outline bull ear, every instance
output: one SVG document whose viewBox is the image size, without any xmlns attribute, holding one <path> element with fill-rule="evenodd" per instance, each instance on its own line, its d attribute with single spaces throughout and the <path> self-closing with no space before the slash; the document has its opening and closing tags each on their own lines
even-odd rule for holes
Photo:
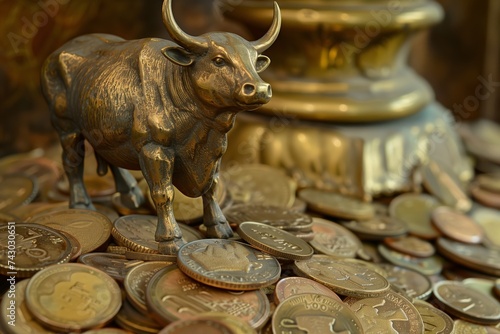
<svg viewBox="0 0 500 334">
<path fill-rule="evenodd" d="M 267 56 L 263 55 L 259 55 L 257 58 L 256 65 L 256 70 L 258 73 L 266 69 L 269 65 L 271 61 Z"/>
<path fill-rule="evenodd" d="M 188 66 L 192 64 L 194 60 L 194 55 L 188 51 L 181 47 L 177 46 L 168 46 L 166 47 L 165 47 L 161 50 L 164 56 L 172 62 L 181 66 Z"/>
</svg>

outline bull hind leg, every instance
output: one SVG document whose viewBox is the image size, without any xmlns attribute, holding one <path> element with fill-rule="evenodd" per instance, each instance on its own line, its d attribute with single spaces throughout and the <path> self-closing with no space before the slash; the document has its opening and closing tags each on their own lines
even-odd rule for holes
<svg viewBox="0 0 500 334">
<path fill-rule="evenodd" d="M 113 175 L 116 186 L 116 190 L 120 193 L 121 199 L 122 204 L 131 209 L 136 209 L 143 205 L 145 201 L 144 195 L 138 186 L 136 179 L 132 176 L 130 172 L 124 169 L 111 165 L 109 165 Z"/>
<path fill-rule="evenodd" d="M 218 169 L 214 177 L 212 184 L 208 190 L 202 196 L 204 213 L 203 211 L 203 218 L 204 224 L 207 228 L 206 236 L 213 238 L 229 238 L 233 236 L 233 232 L 221 210 L 215 196 L 215 191 L 219 180 Z M 216 165 L 220 166 L 220 162 Z"/>
</svg>

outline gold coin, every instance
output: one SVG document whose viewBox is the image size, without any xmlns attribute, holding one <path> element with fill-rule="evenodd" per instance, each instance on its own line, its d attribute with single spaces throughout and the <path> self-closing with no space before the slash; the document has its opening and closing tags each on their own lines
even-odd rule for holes
<svg viewBox="0 0 500 334">
<path fill-rule="evenodd" d="M 275 288 L 274 293 L 274 301 L 277 306 L 286 299 L 292 296 L 305 293 L 309 293 L 325 295 L 337 300 L 342 301 L 338 295 L 330 289 L 324 285 L 310 279 L 302 277 L 285 277 L 278 281 Z"/>
<path fill-rule="evenodd" d="M 395 237 L 405 235 L 408 231 L 406 225 L 399 220 L 388 216 L 378 215 L 371 219 L 362 221 L 350 221 L 342 222 L 342 225 L 357 235 L 360 239 L 367 240 L 380 240 L 386 237 Z"/>
<path fill-rule="evenodd" d="M 108 245 L 108 247 L 106 249 L 106 253 L 110 253 L 124 255 L 128 251 L 130 251 L 130 249 L 124 246 L 120 246 L 112 244 L 113 245 Z"/>
<path fill-rule="evenodd" d="M 409 298 L 413 298 L 421 300 L 427 299 L 432 294 L 432 283 L 428 276 L 422 274 L 418 271 L 403 267 L 385 263 L 377 265 L 385 270 L 387 274 L 386 278 L 391 284 L 396 286 L 406 294 Z"/>
<path fill-rule="evenodd" d="M 464 333 L 479 334 L 500 334 L 500 329 L 498 329 L 494 327 L 477 324 L 466 321 L 460 319 L 456 319 L 455 321 L 454 319 L 454 334 Z"/>
<path fill-rule="evenodd" d="M 124 281 L 124 287 L 129 301 L 138 311 L 144 314 L 148 313 L 146 302 L 146 288 L 151 278 L 155 273 L 169 265 L 173 264 L 173 262 L 157 261 L 151 261 L 149 262 L 145 262 L 130 269 L 127 274 Z"/>
<path fill-rule="evenodd" d="M 420 300 L 414 300 L 413 304 L 421 316 L 423 320 L 424 328 L 426 334 L 449 334 L 453 333 L 454 328 L 454 324 L 452 320 L 449 315 L 438 309 L 431 304 Z"/>
<path fill-rule="evenodd" d="M 168 325 L 161 330 L 158 334 L 191 334 L 195 333 L 216 334 L 231 334 L 236 333 L 232 329 L 223 322 L 218 320 L 195 317 L 196 318 L 182 320 L 178 320 Z"/>
<path fill-rule="evenodd" d="M 482 227 L 476 223 L 470 218 L 461 212 L 448 207 L 442 206 L 433 210 L 431 215 L 433 224 L 444 236 L 454 240 L 466 243 L 472 243 L 477 244 L 482 242 L 484 235 L 484 231 Z"/>
<path fill-rule="evenodd" d="M 116 220 L 113 225 L 112 234 L 118 244 L 127 247 L 132 250 L 145 253 L 158 253 L 158 243 L 155 239 L 155 234 L 158 221 L 158 217 L 150 215 L 129 215 L 127 216 L 123 216 Z M 183 237 L 187 242 L 202 239 L 203 237 L 198 231 L 184 224 L 179 224 Z"/>
<path fill-rule="evenodd" d="M 25 292 L 29 279 L 24 279 L 15 283 L 3 296 L 0 305 L 2 311 L 0 315 L 0 330 L 3 329 L 5 334 L 25 334 L 29 333 L 38 334 L 54 334 L 57 333 L 45 328 L 35 320 L 27 308 L 25 299 L 26 297 Z"/>
<path fill-rule="evenodd" d="M 431 223 L 431 216 L 432 210 L 439 206 L 438 201 L 432 196 L 421 194 L 406 193 L 399 196 L 392 200 L 389 207 L 390 216 L 400 220 L 401 221 L 406 224 L 410 234 L 411 234 L 424 239 L 436 239 L 439 235 Z"/>
<path fill-rule="evenodd" d="M 238 229 L 237 231 L 240 237 L 256 248 L 277 257 L 295 260 L 309 259 L 313 255 L 314 251 L 308 243 L 290 233 L 274 227 L 265 224 L 253 222 L 244 222 L 238 225 Z"/>
<path fill-rule="evenodd" d="M 404 236 L 396 238 L 384 238 L 384 245 L 398 252 L 406 254 L 410 256 L 424 258 L 429 257 L 435 254 L 435 248 L 432 243 L 422 239 L 412 236 Z"/>
<path fill-rule="evenodd" d="M 376 297 L 357 299 L 348 298 L 344 301 L 360 320 L 363 329 L 365 333 L 384 333 L 419 334 L 424 333 L 424 326 L 422 318 L 414 305 L 405 298 L 398 294 L 388 290 L 386 294 Z"/>
<path fill-rule="evenodd" d="M 154 210 L 144 204 L 138 208 L 130 208 L 124 205 L 121 200 L 121 195 L 118 191 L 111 196 L 111 200 L 112 204 L 115 209 L 119 214 L 124 216 L 127 215 L 131 215 L 135 214 L 146 215 L 154 213 Z"/>
<path fill-rule="evenodd" d="M 286 299 L 277 306 L 272 318 L 272 325 L 273 333 L 355 333 L 363 333 L 362 325 L 359 318 L 344 304 L 333 298 L 324 295 L 311 293 L 307 293 L 292 296 Z"/>
<path fill-rule="evenodd" d="M 342 295 L 360 298 L 378 296 L 383 294 L 389 290 L 390 286 L 389 282 L 382 276 L 369 268 L 363 267 L 347 262 L 340 258 L 335 258 L 325 255 L 313 255 L 312 259 L 295 261 L 294 268 L 299 276 L 307 277 L 327 286 L 337 293 Z"/>
<path fill-rule="evenodd" d="M 474 183 L 470 185 L 470 192 L 476 201 L 486 206 L 498 209 L 500 209 L 500 193 L 492 192 L 483 188 L 481 188 L 478 184 Z"/>
<path fill-rule="evenodd" d="M 152 253 L 145 253 L 130 251 L 125 251 L 125 254 L 124 254 L 126 258 L 132 260 L 153 261 L 159 261 L 176 262 L 177 260 L 177 255 L 171 255 Z"/>
<path fill-rule="evenodd" d="M 493 280 L 481 278 L 466 278 L 461 282 L 465 285 L 480 291 L 487 295 L 489 295 L 495 298 L 494 291 L 495 282 Z"/>
<path fill-rule="evenodd" d="M 79 262 L 89 266 L 93 267 L 102 271 L 106 273 L 111 277 L 119 282 L 123 282 L 128 272 L 134 267 L 143 263 L 143 261 L 139 260 L 131 260 L 127 259 L 124 255 L 107 253 L 89 253 L 81 256 L 78 260 Z"/>
<path fill-rule="evenodd" d="M 476 181 L 479 186 L 485 190 L 497 193 L 500 193 L 500 174 L 481 174 L 476 177 Z"/>
<path fill-rule="evenodd" d="M 8 213 L 11 210 L 19 206 L 27 204 L 34 200 L 38 192 L 38 185 L 35 179 L 22 175 L 0 175 L 0 183 L 3 185 L 0 188 L 0 212 Z"/>
<path fill-rule="evenodd" d="M 294 202 L 296 186 L 293 180 L 286 175 L 281 169 L 274 168 L 270 166 L 258 164 L 239 164 L 222 173 L 228 180 L 228 188 L 234 201 L 239 203 L 262 204 L 286 208 L 291 208 Z"/>
<path fill-rule="evenodd" d="M 83 178 L 84 184 L 88 194 L 91 198 L 109 196 L 113 195 L 115 192 L 115 183 L 113 177 L 108 174 L 107 176 L 100 176 L 96 174 L 85 174 Z M 66 177 L 60 179 L 56 186 L 57 190 L 63 194 L 68 195 L 70 194 L 69 183 Z"/>
<path fill-rule="evenodd" d="M 56 331 L 80 331 L 97 327 L 101 327 L 115 316 L 121 305 L 121 292 L 117 283 L 105 273 L 92 267 L 81 264 L 67 263 L 54 266 L 50 266 L 40 271 L 31 278 L 26 288 L 26 301 L 28 309 L 39 322 Z"/>
<path fill-rule="evenodd" d="M 260 328 L 268 319 L 270 312 L 270 304 L 265 294 L 260 290 L 241 292 L 233 292 L 222 289 L 214 288 L 196 281 L 187 276 L 174 265 L 161 269 L 152 277 L 147 286 L 146 297 L 148 308 L 159 322 L 166 324 L 181 319 L 188 319 L 205 312 L 223 312 L 238 317 L 254 328 Z"/>
<path fill-rule="evenodd" d="M 315 217 L 313 220 L 313 224 L 312 229 L 314 233 L 314 238 L 308 243 L 319 253 L 320 253 L 336 257 L 350 258 L 354 258 L 361 248 L 362 246 L 361 242 L 358 237 L 351 232 L 349 230 L 338 224 L 327 220 Z"/>
<path fill-rule="evenodd" d="M 62 231 L 60 231 L 61 233 L 67 237 L 70 243 L 69 247 L 70 247 L 71 250 L 70 259 L 69 261 L 76 261 L 81 254 L 81 246 L 78 240 L 70 234 Z"/>
<path fill-rule="evenodd" d="M 198 281 L 211 286 L 232 290 L 253 290 L 270 285 L 276 282 L 280 278 L 281 268 L 279 262 L 273 257 L 269 255 L 238 242 L 222 239 L 204 239 L 190 242 L 184 245 L 179 249 L 177 257 L 177 263 L 179 267 L 185 274 Z"/>
<path fill-rule="evenodd" d="M 30 223 L 35 223 L 53 228 L 70 234 L 78 240 L 82 248 L 82 254 L 88 253 L 102 246 L 109 238 L 111 234 L 111 229 L 112 225 L 108 218 L 102 214 L 91 210 L 79 209 L 67 209 L 50 213 L 35 217 L 29 220 Z"/>
<path fill-rule="evenodd" d="M 414 257 L 391 249 L 382 244 L 379 244 L 377 249 L 384 259 L 393 264 L 407 268 L 413 269 L 425 275 L 430 276 L 439 274 L 442 270 L 443 266 L 443 260 L 435 255 L 429 257 L 423 258 Z"/>
<path fill-rule="evenodd" d="M 81 334 L 130 334 L 130 332 L 122 329 L 114 328 L 100 328 L 102 329 L 98 329 L 86 331 L 83 333 Z"/>
<path fill-rule="evenodd" d="M 500 304 L 492 297 L 465 285 L 461 282 L 451 281 L 441 281 L 433 285 L 433 292 L 436 299 L 445 311 L 457 317 L 476 323 L 488 325 L 489 324 L 497 324 L 500 320 Z"/>
<path fill-rule="evenodd" d="M 54 229 L 36 224 L 14 224 L 0 226 L 0 273 L 8 276 L 13 275 L 17 277 L 31 277 L 37 272 L 51 265 L 69 262 L 72 249 L 70 242 L 66 236 Z"/>
<path fill-rule="evenodd" d="M 375 215 L 375 209 L 371 204 L 333 192 L 310 188 L 299 190 L 299 197 L 306 202 L 309 209 L 317 212 L 323 214 L 344 219 L 363 220 L 372 219 Z"/>
<path fill-rule="evenodd" d="M 125 299 L 118 313 L 113 320 L 117 323 L 116 324 L 125 329 L 134 333 L 157 334 L 162 327 L 159 323 L 154 320 L 151 315 L 145 315 L 139 312 Z"/>
<path fill-rule="evenodd" d="M 500 250 L 500 224 L 498 223 L 500 220 L 500 211 L 495 209 L 489 208 L 484 207 L 476 204 L 470 213 L 470 217 L 478 224 L 483 228 L 484 232 L 484 236 L 483 243 L 486 247 L 490 248 L 494 248 Z"/>
</svg>

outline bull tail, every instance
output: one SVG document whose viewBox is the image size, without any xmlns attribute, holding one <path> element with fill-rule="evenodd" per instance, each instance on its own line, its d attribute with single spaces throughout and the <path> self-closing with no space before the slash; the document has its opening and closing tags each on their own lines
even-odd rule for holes
<svg viewBox="0 0 500 334">
<path fill-rule="evenodd" d="M 97 163 L 97 173 L 99 176 L 103 176 L 107 174 L 108 170 L 108 162 L 104 159 L 96 152 L 95 151 L 95 156 Z"/>
</svg>

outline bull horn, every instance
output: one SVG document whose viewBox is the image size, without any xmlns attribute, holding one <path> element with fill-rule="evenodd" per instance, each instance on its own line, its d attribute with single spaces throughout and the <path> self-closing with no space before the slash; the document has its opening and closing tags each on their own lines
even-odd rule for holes
<svg viewBox="0 0 500 334">
<path fill-rule="evenodd" d="M 263 52 L 267 49 L 273 44 L 277 37 L 280 31 L 281 23 L 281 16 L 280 9 L 277 3 L 278 2 L 274 2 L 274 12 L 272 25 L 264 36 L 257 40 L 252 42 L 251 43 L 256 50 L 259 54 Z"/>
<path fill-rule="evenodd" d="M 174 41 L 175 41 L 181 46 L 189 50 L 196 50 L 200 51 L 206 49 L 208 46 L 205 41 L 198 37 L 192 36 L 184 32 L 177 24 L 174 18 L 172 10 L 172 0 L 164 0 L 163 4 L 162 11 L 163 22 L 168 32 Z"/>
</svg>

